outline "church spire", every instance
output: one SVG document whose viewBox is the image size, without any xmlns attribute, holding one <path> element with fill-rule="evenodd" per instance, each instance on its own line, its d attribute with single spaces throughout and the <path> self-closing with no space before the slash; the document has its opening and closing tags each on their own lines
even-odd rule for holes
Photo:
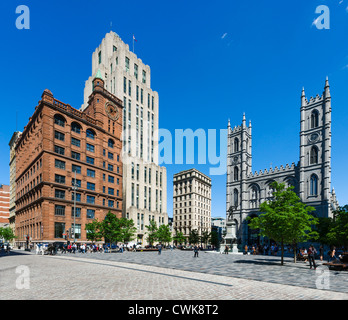
<svg viewBox="0 0 348 320">
<path fill-rule="evenodd" d="M 330 87 L 328 79 L 328 77 L 326 77 L 325 85 L 324 90 L 324 94 L 325 98 L 327 98 L 331 97 L 330 91 Z"/>
</svg>

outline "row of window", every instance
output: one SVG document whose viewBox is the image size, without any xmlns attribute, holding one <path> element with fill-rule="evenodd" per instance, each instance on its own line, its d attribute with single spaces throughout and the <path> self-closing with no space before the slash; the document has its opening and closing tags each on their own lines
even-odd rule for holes
<svg viewBox="0 0 348 320">
<path fill-rule="evenodd" d="M 67 199 L 66 198 L 66 192 L 65 190 L 55 189 L 55 198 L 63 200 Z M 91 195 L 86 195 L 86 203 L 89 204 L 96 204 L 96 197 Z M 119 201 L 109 200 L 108 201 L 108 207 L 110 208 L 114 208 L 115 206 L 118 210 L 119 206 Z M 76 193 L 76 202 L 81 202 L 81 195 L 80 193 Z M 75 192 L 72 192 L 71 195 L 71 200 L 74 201 L 75 201 Z M 102 202 L 104 207 L 105 205 L 106 207 L 106 201 L 104 198 Z"/>
<path fill-rule="evenodd" d="M 54 152 L 60 155 L 66 156 L 65 155 L 65 148 L 57 145 L 56 145 L 54 147 Z M 77 152 L 73 151 L 71 151 L 71 158 L 75 160 L 81 161 L 81 154 Z M 109 163 L 108 162 L 107 166 L 105 161 L 103 161 L 103 168 L 108 170 L 110 171 L 114 171 L 114 165 Z M 95 165 L 95 158 L 88 156 L 86 156 L 86 161 L 88 164 Z M 116 166 L 116 173 L 120 173 L 120 169 L 119 166 Z M 58 166 L 62 166 L 63 167 L 65 166 L 64 161 L 61 161 L 61 165 L 58 164 Z M 76 172 L 80 174 L 81 166 L 77 166 L 75 167 L 80 169 Z M 113 155 L 109 157 L 109 159 L 113 159 Z M 119 161 L 119 156 L 117 156 L 117 161 Z"/>
</svg>

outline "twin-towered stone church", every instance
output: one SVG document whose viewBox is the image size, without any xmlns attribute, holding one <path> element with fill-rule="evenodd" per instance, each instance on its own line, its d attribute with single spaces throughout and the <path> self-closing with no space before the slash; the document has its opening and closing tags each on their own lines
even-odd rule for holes
<svg viewBox="0 0 348 320">
<path fill-rule="evenodd" d="M 261 203 L 271 198 L 272 192 L 270 185 L 273 181 L 281 182 L 295 187 L 294 190 L 305 204 L 312 206 L 317 210 L 313 213 L 318 217 L 326 217 L 331 216 L 332 212 L 338 205 L 334 190 L 331 190 L 331 99 L 329 83 L 327 78 L 322 96 L 318 95 L 307 100 L 303 89 L 301 97 L 300 144 L 300 157 L 297 164 L 286 165 L 278 168 L 252 173 L 252 130 L 251 121 L 247 126 L 244 114 L 242 124 L 233 128 L 228 124 L 227 181 L 227 212 L 232 206 L 234 213 L 233 218 L 236 224 L 238 242 L 244 244 L 257 243 L 257 233 L 248 227 L 246 217 L 259 214 L 259 207 Z"/>
</svg>

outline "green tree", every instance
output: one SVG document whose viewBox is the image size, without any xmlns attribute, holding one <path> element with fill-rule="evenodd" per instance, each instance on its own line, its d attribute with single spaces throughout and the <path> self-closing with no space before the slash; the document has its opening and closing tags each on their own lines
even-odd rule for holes
<svg viewBox="0 0 348 320">
<path fill-rule="evenodd" d="M 339 208 L 333 212 L 333 217 L 332 222 L 329 228 L 327 235 L 328 242 L 337 246 L 343 246 L 346 250 L 348 247 L 348 205 L 343 206 Z"/>
<path fill-rule="evenodd" d="M 11 241 L 16 238 L 15 234 L 13 232 L 12 228 L 8 227 L 0 227 L 0 238 L 2 238 L 6 241 L 4 242 Z"/>
<path fill-rule="evenodd" d="M 182 232 L 177 232 L 175 236 L 174 235 L 173 240 L 177 243 L 175 244 L 179 243 L 180 244 L 185 243 L 186 238 L 185 237 Z"/>
<path fill-rule="evenodd" d="M 86 234 L 87 239 L 93 242 L 100 241 L 103 237 L 101 230 L 101 223 L 96 219 L 97 220 L 94 220 L 90 223 L 85 224 Z"/>
<path fill-rule="evenodd" d="M 119 218 L 120 234 L 120 238 L 122 242 L 127 243 L 132 240 L 135 239 L 136 235 L 137 229 L 134 225 L 134 221 L 131 219 L 129 220 L 125 218 L 121 218 L 120 220 Z"/>
<path fill-rule="evenodd" d="M 215 246 L 217 249 L 220 245 L 219 238 L 219 236 L 217 232 L 213 230 L 211 233 L 211 244 Z"/>
<path fill-rule="evenodd" d="M 273 182 L 271 186 L 273 189 L 273 197 L 271 200 L 264 202 L 260 205 L 260 210 L 261 214 L 257 217 L 250 219 L 249 227 L 253 229 L 260 229 L 260 236 L 265 236 L 279 243 L 281 247 L 281 265 L 284 265 L 284 244 L 291 244 L 295 246 L 294 255 L 294 260 L 296 263 L 296 251 L 297 243 L 317 238 L 318 236 L 318 232 L 312 230 L 312 226 L 318 223 L 317 219 L 309 213 L 315 210 L 315 209 L 302 203 L 300 199 L 293 190 L 293 186 L 286 188 L 284 183 Z"/>
<path fill-rule="evenodd" d="M 157 231 L 157 239 L 162 243 L 167 244 L 172 241 L 172 238 L 169 225 L 164 225 L 164 224 L 160 226 L 159 227 Z"/>
<path fill-rule="evenodd" d="M 201 237 L 201 242 L 205 244 L 207 246 L 208 243 L 211 239 L 211 233 L 208 231 L 203 231 Z"/>
<path fill-rule="evenodd" d="M 194 229 L 190 231 L 189 235 L 188 240 L 190 244 L 198 244 L 200 240 L 200 237 L 198 231 L 195 229 Z"/>
<path fill-rule="evenodd" d="M 157 239 L 157 230 L 158 230 L 156 222 L 153 220 L 151 220 L 148 226 L 146 226 L 147 231 L 147 235 L 146 239 L 150 245 L 154 245 L 153 244 Z"/>
<path fill-rule="evenodd" d="M 100 227 L 100 231 L 105 240 L 105 242 L 116 243 L 116 244 L 120 241 L 122 241 L 122 237 L 121 230 L 120 222 L 116 215 L 115 215 L 110 212 L 108 212 L 108 213 L 105 217 L 105 219 L 101 222 Z"/>
</svg>

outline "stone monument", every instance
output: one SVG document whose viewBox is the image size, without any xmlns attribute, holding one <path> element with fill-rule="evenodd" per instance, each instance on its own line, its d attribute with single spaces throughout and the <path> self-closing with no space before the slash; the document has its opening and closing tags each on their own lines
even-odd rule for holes
<svg viewBox="0 0 348 320">
<path fill-rule="evenodd" d="M 237 246 L 236 225 L 236 223 L 234 219 L 233 220 L 233 215 L 234 211 L 232 205 L 227 212 L 228 213 L 227 217 L 226 226 L 226 234 L 223 239 L 223 244 L 220 251 L 223 252 L 225 249 L 227 245 L 230 253 L 237 254 L 239 253 Z"/>
</svg>

